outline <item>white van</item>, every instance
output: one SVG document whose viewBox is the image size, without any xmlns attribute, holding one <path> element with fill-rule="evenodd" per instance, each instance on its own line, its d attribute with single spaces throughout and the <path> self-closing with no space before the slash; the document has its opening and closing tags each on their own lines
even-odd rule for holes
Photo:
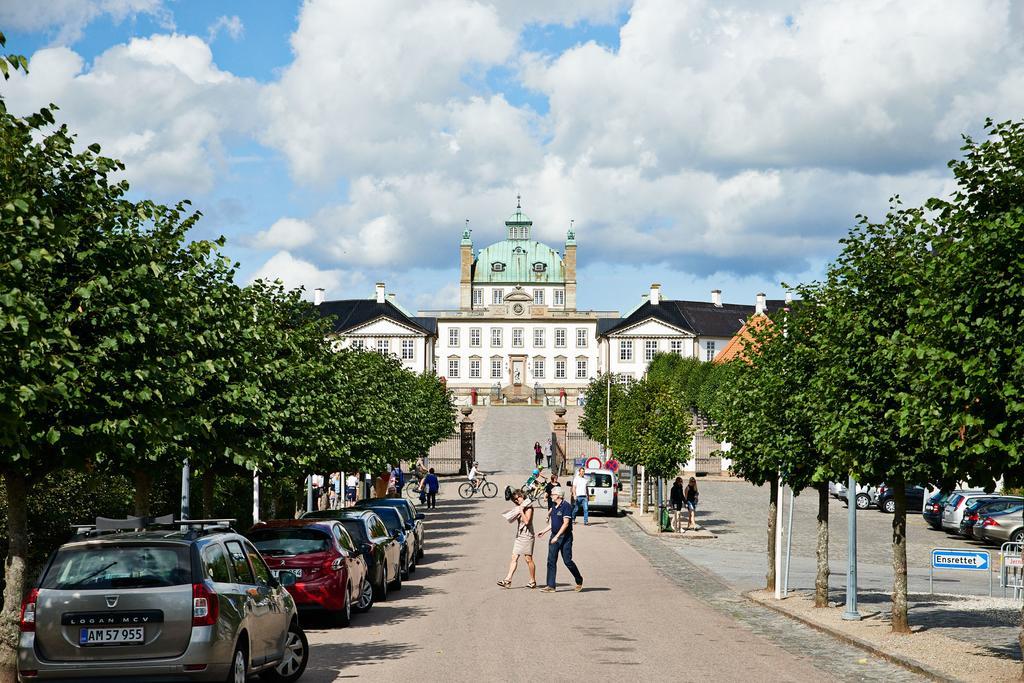
<svg viewBox="0 0 1024 683">
<path fill-rule="evenodd" d="M 586 471 L 588 482 L 588 506 L 590 511 L 603 511 L 614 515 L 618 515 L 618 504 L 619 484 L 617 475 L 610 469 L 592 469 Z"/>
</svg>

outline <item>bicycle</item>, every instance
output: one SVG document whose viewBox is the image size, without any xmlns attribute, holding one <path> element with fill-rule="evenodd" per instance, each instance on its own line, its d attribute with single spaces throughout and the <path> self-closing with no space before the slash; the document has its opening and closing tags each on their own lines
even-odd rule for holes
<svg viewBox="0 0 1024 683">
<path fill-rule="evenodd" d="M 481 475 L 476 486 L 471 482 L 467 481 L 462 483 L 458 489 L 460 497 L 467 499 L 473 497 L 478 490 L 484 498 L 494 498 L 498 492 L 498 488 L 494 483 L 487 481 L 486 475 Z"/>
<path fill-rule="evenodd" d="M 407 482 L 403 488 L 403 490 L 405 497 L 414 502 L 418 502 L 420 498 L 420 485 L 423 480 L 421 479 L 412 479 Z"/>
</svg>

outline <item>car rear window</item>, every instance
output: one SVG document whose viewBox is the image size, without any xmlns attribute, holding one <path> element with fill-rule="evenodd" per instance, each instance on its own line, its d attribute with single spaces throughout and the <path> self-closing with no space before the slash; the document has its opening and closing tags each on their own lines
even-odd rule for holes
<svg viewBox="0 0 1024 683">
<path fill-rule="evenodd" d="M 64 548 L 59 550 L 41 583 L 41 588 L 59 590 L 96 590 L 165 587 L 192 583 L 192 577 L 189 548 L 185 546 L 169 545 L 113 545 L 101 544 Z"/>
<path fill-rule="evenodd" d="M 591 485 L 597 488 L 612 488 L 612 477 L 610 474 L 602 473 L 593 473 L 590 475 Z"/>
<path fill-rule="evenodd" d="M 390 508 L 377 508 L 375 511 L 389 530 L 401 529 L 403 526 L 403 522 L 397 510 Z"/>
<path fill-rule="evenodd" d="M 367 536 L 363 522 L 359 520 L 342 520 L 341 523 L 344 528 L 357 543 L 366 540 Z"/>
<path fill-rule="evenodd" d="M 263 529 L 250 532 L 248 538 L 262 554 L 271 556 L 286 555 L 299 555 L 326 552 L 330 547 L 330 536 L 322 530 L 310 528 L 288 528 L 286 529 Z"/>
</svg>

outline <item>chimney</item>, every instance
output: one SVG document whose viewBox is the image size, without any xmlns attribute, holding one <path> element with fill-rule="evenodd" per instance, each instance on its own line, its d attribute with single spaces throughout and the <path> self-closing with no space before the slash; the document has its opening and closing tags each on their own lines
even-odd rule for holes
<svg viewBox="0 0 1024 683">
<path fill-rule="evenodd" d="M 379 281 L 376 285 L 376 300 L 378 304 L 384 304 L 386 299 L 385 288 L 385 283 Z"/>
<path fill-rule="evenodd" d="M 711 301 L 715 307 L 722 307 L 721 294 L 721 289 L 715 289 L 711 291 Z"/>
<path fill-rule="evenodd" d="M 649 301 L 652 305 L 659 305 L 660 301 L 660 293 L 661 285 L 656 283 L 655 283 L 650 286 L 650 290 Z"/>
<path fill-rule="evenodd" d="M 325 288 L 315 288 L 314 291 L 314 305 L 320 306 L 324 302 L 325 298 Z"/>
<path fill-rule="evenodd" d="M 396 300 L 396 294 L 394 293 L 388 293 L 386 298 L 387 298 L 388 303 L 389 302 L 393 305 L 397 305 Z"/>
<path fill-rule="evenodd" d="M 760 315 L 765 314 L 766 310 L 766 293 L 759 293 L 756 295 L 756 299 L 755 314 Z"/>
</svg>

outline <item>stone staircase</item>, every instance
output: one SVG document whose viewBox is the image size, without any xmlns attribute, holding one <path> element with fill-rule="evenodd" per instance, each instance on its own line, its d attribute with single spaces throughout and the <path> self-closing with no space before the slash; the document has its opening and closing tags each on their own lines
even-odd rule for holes
<svg viewBox="0 0 1024 683">
<path fill-rule="evenodd" d="M 488 407 L 486 420 L 477 426 L 476 441 L 476 458 L 484 472 L 527 473 L 534 467 L 534 443 L 539 441 L 543 447 L 551 433 L 551 421 L 554 417 L 552 410 L 539 407 L 510 405 L 504 406 L 494 406 Z"/>
</svg>

